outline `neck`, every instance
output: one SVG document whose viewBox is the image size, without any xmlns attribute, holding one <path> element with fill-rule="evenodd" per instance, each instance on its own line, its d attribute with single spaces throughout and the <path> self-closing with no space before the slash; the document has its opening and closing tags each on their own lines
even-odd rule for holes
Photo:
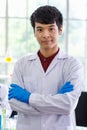
<svg viewBox="0 0 87 130">
<path fill-rule="evenodd" d="M 59 50 L 59 48 L 55 48 L 57 49 L 44 49 L 46 50 L 40 49 L 41 54 L 45 57 L 46 57 L 46 58 L 51 56 Z"/>
</svg>

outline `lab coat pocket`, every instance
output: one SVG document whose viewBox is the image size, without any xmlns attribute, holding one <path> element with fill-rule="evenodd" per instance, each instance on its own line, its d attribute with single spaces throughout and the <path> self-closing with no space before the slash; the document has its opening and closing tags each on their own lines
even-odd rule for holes
<svg viewBox="0 0 87 130">
<path fill-rule="evenodd" d="M 28 77 L 24 77 L 24 83 L 25 89 L 29 91 L 30 92 L 35 92 L 37 84 L 36 80 L 33 78 Z"/>
</svg>

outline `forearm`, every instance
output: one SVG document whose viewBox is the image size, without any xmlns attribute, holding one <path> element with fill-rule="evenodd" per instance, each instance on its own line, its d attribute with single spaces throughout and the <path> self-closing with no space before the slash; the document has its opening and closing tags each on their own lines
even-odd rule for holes
<svg viewBox="0 0 87 130">
<path fill-rule="evenodd" d="M 38 111 L 38 110 L 31 106 L 25 103 L 19 101 L 15 99 L 10 99 L 12 100 L 9 100 L 10 105 L 12 109 L 12 110 L 25 114 L 32 116 L 30 115 L 41 115 L 42 113 Z"/>
<path fill-rule="evenodd" d="M 32 94 L 30 98 L 30 105 L 34 107 L 38 110 L 44 113 L 49 114 L 56 114 L 61 115 L 59 114 L 64 115 L 70 114 L 73 110 L 74 111 L 75 108 L 77 104 L 78 100 L 78 99 L 77 97 L 73 97 L 74 94 L 72 93 L 73 94 L 67 93 L 69 94 L 58 94 L 54 96 L 49 96 L 51 95 L 46 96 L 38 94 Z"/>
</svg>

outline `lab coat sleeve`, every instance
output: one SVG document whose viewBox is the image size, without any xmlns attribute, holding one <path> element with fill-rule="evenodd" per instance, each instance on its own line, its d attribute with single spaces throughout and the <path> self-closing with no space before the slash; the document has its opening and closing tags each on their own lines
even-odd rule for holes
<svg viewBox="0 0 87 130">
<path fill-rule="evenodd" d="M 35 108 L 31 106 L 19 101 L 15 99 L 11 99 L 13 100 L 9 100 L 9 103 L 13 111 L 14 110 L 18 112 L 21 112 L 25 114 L 32 115 L 41 115 L 41 113 Z M 18 65 L 19 62 L 18 61 L 14 67 L 14 71 L 12 77 L 12 83 L 18 84 L 20 86 L 24 88 L 23 80 L 21 74 L 21 72 Z M 22 64 L 21 65 L 22 67 Z"/>
<path fill-rule="evenodd" d="M 82 88 L 84 87 L 83 80 L 83 68 L 81 64 L 76 60 L 71 58 L 70 60 L 65 62 L 63 68 L 64 83 L 63 84 L 67 82 L 68 81 L 70 81 L 74 86 L 74 90 L 71 92 L 69 92 L 65 94 L 61 94 L 49 95 L 44 95 L 46 94 L 41 95 L 36 93 L 31 94 L 29 102 L 30 102 L 30 105 L 34 107 L 40 111 L 48 114 L 52 114 L 65 115 L 69 114 L 74 111 L 78 102 L 78 100 L 81 94 Z"/>
<path fill-rule="evenodd" d="M 10 99 L 12 100 L 9 100 L 10 105 L 12 110 L 19 112 L 23 114 L 26 114 L 31 116 L 32 115 L 41 115 L 41 112 L 40 112 L 33 107 L 28 105 L 28 104 L 21 102 L 15 99 Z"/>
</svg>

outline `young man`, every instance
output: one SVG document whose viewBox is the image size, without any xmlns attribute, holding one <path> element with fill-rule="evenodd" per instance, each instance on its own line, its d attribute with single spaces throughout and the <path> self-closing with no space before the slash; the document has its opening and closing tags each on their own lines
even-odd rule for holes
<svg viewBox="0 0 87 130">
<path fill-rule="evenodd" d="M 74 130 L 73 125 L 73 113 L 76 107 L 83 85 L 83 71 L 82 66 L 75 58 L 71 57 L 66 54 L 62 52 L 58 45 L 58 39 L 60 34 L 61 36 L 62 30 L 63 20 L 61 12 L 55 7 L 51 6 L 44 6 L 40 7 L 32 13 L 31 18 L 31 24 L 34 30 L 34 33 L 37 40 L 40 46 L 40 50 L 36 53 L 38 54 L 28 55 L 22 58 L 15 64 L 12 81 L 11 87 L 9 91 L 9 101 L 12 108 L 14 110 L 18 112 L 18 117 L 16 130 Z"/>
</svg>

